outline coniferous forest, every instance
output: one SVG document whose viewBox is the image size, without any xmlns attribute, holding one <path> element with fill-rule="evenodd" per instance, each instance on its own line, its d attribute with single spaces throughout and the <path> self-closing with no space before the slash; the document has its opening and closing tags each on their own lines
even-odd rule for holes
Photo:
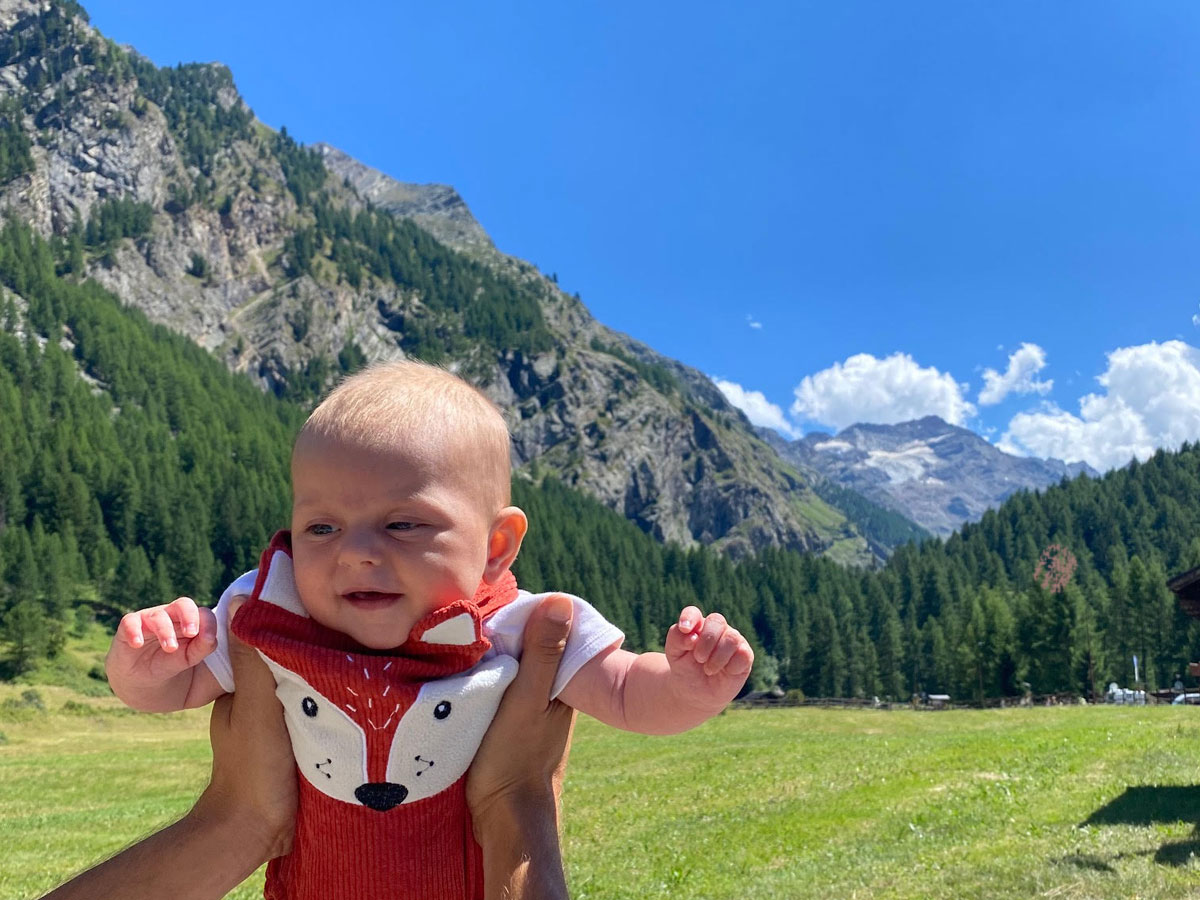
<svg viewBox="0 0 1200 900">
<path fill-rule="evenodd" d="M 819 696 L 905 697 L 920 688 L 964 697 L 1012 695 L 1027 680 L 1037 692 L 1090 690 L 1111 680 L 1131 681 L 1131 655 L 1140 656 L 1148 685 L 1163 685 L 1200 649 L 1200 630 L 1181 616 L 1164 584 L 1168 576 L 1200 563 L 1200 447 L 1188 446 L 1095 479 L 1082 478 L 1038 493 L 1022 493 L 947 540 L 904 545 L 881 571 L 848 570 L 822 558 L 771 549 L 736 563 L 708 550 L 659 545 L 620 516 L 548 478 L 538 485 L 517 479 L 515 497 L 530 515 L 532 531 L 518 564 L 518 578 L 531 589 L 564 589 L 585 595 L 625 630 L 632 648 L 654 647 L 683 604 L 719 609 L 754 639 L 759 656 L 755 680 Z M 12 220 L 0 232 L 0 636 L 9 676 L 56 652 L 77 620 L 97 616 L 111 623 L 124 611 L 186 594 L 214 598 L 227 580 L 251 566 L 268 535 L 288 520 L 287 460 L 291 439 L 305 412 L 299 405 L 264 394 L 184 338 L 152 324 L 91 282 L 77 283 L 59 275 L 58 250 Z M 1044 588 L 1034 576 L 1042 553 L 1052 543 L 1071 550 L 1079 564 L 1061 591 Z"/>
<path fill-rule="evenodd" d="M 1186 446 L 1096 479 L 1081 478 L 1038 493 L 1021 493 L 943 542 L 931 539 L 851 493 L 826 484 L 824 496 L 885 546 L 909 539 L 880 571 L 847 570 L 823 558 L 770 549 L 735 563 L 707 549 L 660 545 L 620 516 L 550 478 L 516 479 L 515 495 L 531 516 L 531 533 L 516 567 L 530 590 L 562 588 L 586 596 L 623 628 L 633 649 L 653 647 L 686 603 L 724 612 L 757 645 L 756 687 L 774 684 L 809 695 L 905 698 L 919 689 L 967 698 L 1058 691 L 1089 692 L 1109 681 L 1130 682 L 1136 653 L 1148 687 L 1163 685 L 1200 653 L 1200 629 L 1181 616 L 1164 584 L 1168 576 L 1200 564 L 1200 447 Z M 288 448 L 307 408 L 335 376 L 363 365 L 363 350 L 349 343 L 336 358 L 314 357 L 270 397 L 183 337 L 154 325 L 82 276 L 88 258 L 108 265 L 117 246 L 151 232 L 156 210 L 128 198 L 108 197 L 47 242 L 12 220 L 0 230 L 0 678 L 16 675 L 59 653 L 68 634 L 94 618 L 111 625 L 122 612 L 185 594 L 211 600 L 231 577 L 252 566 L 268 535 L 288 521 Z M 160 108 L 193 176 L 172 184 L 164 212 L 175 217 L 197 203 L 227 212 L 234 187 L 216 177 L 221 148 L 243 140 L 277 161 L 299 215 L 276 263 L 280 276 L 390 282 L 420 294 L 424 313 L 397 326 L 403 351 L 433 361 L 454 359 L 479 346 L 535 352 L 550 342 L 537 293 L 450 249 L 410 222 L 336 199 L 321 157 L 286 134 L 259 135 L 248 107 L 217 102 L 234 89 L 231 73 L 219 66 L 158 67 L 102 38 L 81 34 L 72 21 L 87 18 L 77 3 L 55 0 L 0 36 L 0 61 L 30 63 L 21 99 L 0 106 L 0 184 L 32 169 L 31 142 L 19 125 L 23 113 L 48 130 L 84 101 L 89 84 L 137 84 L 129 115 L 143 116 L 148 102 Z M 663 394 L 682 390 L 673 373 L 594 340 L 591 348 L 616 356 Z M 1043 554 L 1055 547 L 1071 552 L 1078 564 L 1060 584 L 1038 576 Z M 189 273 L 204 279 L 209 263 L 193 252 Z M 245 189 L 259 191 L 264 175 L 254 167 Z M 62 82 L 64 72 L 79 64 L 89 75 Z M 37 92 L 57 84 L 49 103 Z M 309 323 L 296 319 L 297 341 Z"/>
</svg>

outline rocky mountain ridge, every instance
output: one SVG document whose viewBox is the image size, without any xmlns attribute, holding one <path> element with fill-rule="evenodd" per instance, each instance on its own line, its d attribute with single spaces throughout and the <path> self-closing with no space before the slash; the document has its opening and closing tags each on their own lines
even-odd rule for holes
<svg viewBox="0 0 1200 900">
<path fill-rule="evenodd" d="M 504 410 L 514 437 L 514 462 L 526 477 L 552 475 L 595 496 L 664 541 L 713 544 L 737 556 L 767 545 L 830 553 L 843 561 L 868 562 L 872 557 L 853 524 L 814 493 L 808 479 L 780 459 L 704 376 L 597 322 L 580 303 L 528 264 L 498 252 L 452 187 L 403 185 L 325 145 L 310 150 L 260 124 L 238 94 L 230 72 L 218 64 L 160 68 L 98 34 L 72 0 L 0 0 L 0 105 L 0 138 L 16 148 L 0 185 L 0 204 L 60 247 L 64 277 L 92 277 L 153 320 L 183 333 L 271 391 L 311 398 L 343 370 L 364 362 L 414 354 L 441 361 L 478 383 Z M 103 228 L 133 210 L 131 221 Z"/>
<path fill-rule="evenodd" d="M 936 535 L 946 536 L 966 522 L 977 521 L 986 510 L 997 507 L 1010 495 L 1022 489 L 1037 490 L 1084 473 L 1096 478 L 1099 474 L 1085 463 L 1066 464 L 1056 459 L 1023 458 L 1007 454 L 970 430 L 951 425 L 935 415 L 896 425 L 856 424 L 833 435 L 812 432 L 800 440 L 788 441 L 773 433 L 764 436 L 783 456 L 797 466 L 819 474 L 907 517 Z"/>
</svg>

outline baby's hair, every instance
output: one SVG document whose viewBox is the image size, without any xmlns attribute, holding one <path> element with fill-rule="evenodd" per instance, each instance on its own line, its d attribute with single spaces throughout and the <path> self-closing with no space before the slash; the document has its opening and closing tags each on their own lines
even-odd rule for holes
<svg viewBox="0 0 1200 900">
<path fill-rule="evenodd" d="M 498 508 L 510 503 L 510 436 L 500 410 L 483 392 L 456 375 L 440 367 L 411 359 L 374 364 L 344 379 L 314 410 L 297 436 L 297 448 L 308 438 L 325 438 L 383 452 L 404 448 L 422 440 L 447 441 L 443 446 L 462 449 L 480 486 L 494 484 Z"/>
</svg>

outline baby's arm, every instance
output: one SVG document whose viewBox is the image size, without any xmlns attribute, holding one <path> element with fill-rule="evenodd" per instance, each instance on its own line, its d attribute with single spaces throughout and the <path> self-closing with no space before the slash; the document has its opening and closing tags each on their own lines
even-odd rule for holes
<svg viewBox="0 0 1200 900">
<path fill-rule="evenodd" d="M 613 647 L 585 663 L 562 691 L 558 699 L 614 727 L 646 734 L 673 734 L 695 727 L 720 712 L 737 695 L 750 673 L 754 654 L 745 638 L 716 612 L 704 617 L 696 607 L 686 607 L 668 633 L 664 653 L 636 654 Z"/>
<path fill-rule="evenodd" d="M 106 672 L 114 694 L 132 708 L 150 712 L 172 711 L 206 705 L 225 692 L 207 666 L 200 664 L 217 646 L 217 624 L 212 610 L 198 607 L 191 598 L 181 597 L 171 603 L 127 614 L 122 618 L 105 661 Z"/>
</svg>

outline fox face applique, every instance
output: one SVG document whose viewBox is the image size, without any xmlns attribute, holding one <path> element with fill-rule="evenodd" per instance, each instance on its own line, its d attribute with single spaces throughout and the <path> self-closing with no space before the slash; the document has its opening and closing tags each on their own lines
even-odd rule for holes
<svg viewBox="0 0 1200 900">
<path fill-rule="evenodd" d="M 254 593 L 230 625 L 236 636 L 257 649 L 274 674 L 300 777 L 300 801 L 292 853 L 269 864 L 265 897 L 301 900 L 336 897 L 442 900 L 482 897 L 482 867 L 465 802 L 465 774 L 506 688 L 516 673 L 518 663 L 509 656 L 484 657 L 491 646 L 483 631 L 482 617 L 515 597 L 515 580 L 437 610 L 421 621 L 395 656 L 365 651 L 343 634 L 326 629 L 308 617 L 296 596 L 288 537 L 281 532 L 264 553 Z"/>
</svg>

